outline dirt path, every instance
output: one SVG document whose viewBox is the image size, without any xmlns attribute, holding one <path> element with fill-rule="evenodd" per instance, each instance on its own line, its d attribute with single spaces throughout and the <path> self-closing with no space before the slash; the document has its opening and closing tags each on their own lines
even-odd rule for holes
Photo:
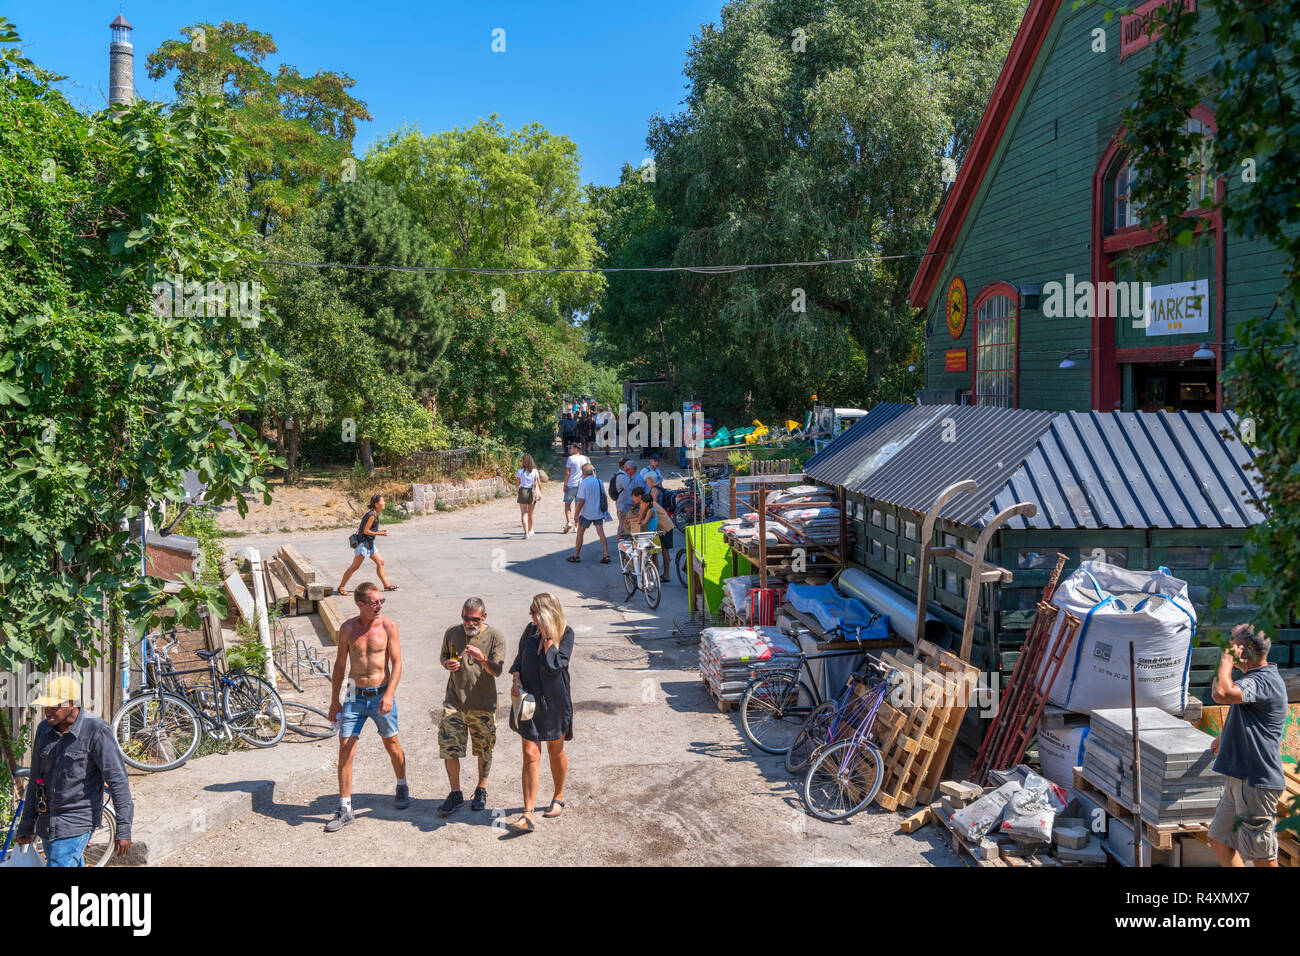
<svg viewBox="0 0 1300 956">
<path fill-rule="evenodd" d="M 373 727 L 363 731 L 356 764 L 353 800 L 359 820 L 336 835 L 321 831 L 338 804 L 332 771 L 275 795 L 273 804 L 167 858 L 171 865 L 299 864 L 312 866 L 475 863 L 517 864 L 763 864 L 956 865 L 956 857 L 927 828 L 912 838 L 896 834 L 899 816 L 872 811 L 840 825 L 823 824 L 802 814 L 791 780 L 776 757 L 759 754 L 746 744 L 734 714 L 720 714 L 707 696 L 697 672 L 698 645 L 673 636 L 673 622 L 687 620 L 685 589 L 677 582 L 667 586 L 658 613 L 649 613 L 639 595 L 627 601 L 616 565 L 599 565 L 599 544 L 587 543 L 581 565 L 564 562 L 574 536 L 564 535 L 560 494 L 550 493 L 539 508 L 536 537 L 524 541 L 518 531 L 518 507 L 511 498 L 395 524 L 379 546 L 399 591 L 388 594 L 385 611 L 401 626 L 405 671 L 397 697 L 413 805 L 402 813 L 392 808 L 393 774 Z M 449 788 L 435 739 L 446 675 L 436 660 L 442 635 L 470 594 L 485 599 L 490 623 L 503 630 L 512 657 L 534 593 L 557 593 L 578 638 L 571 667 L 575 713 L 566 812 L 559 820 L 539 820 L 537 834 L 507 839 L 501 825 L 521 810 L 519 740 L 507 726 L 508 680 L 499 680 L 498 742 L 489 784 L 489 811 L 473 815 L 467 806 L 446 820 L 434 812 Z M 291 542 L 335 579 L 351 557 L 337 530 L 293 534 L 253 535 L 234 543 L 269 549 Z M 276 750 L 245 753 L 249 778 L 275 778 Z M 544 758 L 538 807 L 544 809 L 550 796 L 551 776 Z M 337 743 L 298 744 L 329 756 Z M 463 761 L 464 790 L 472 790 L 468 761 Z M 179 805 L 192 796 L 176 792 Z"/>
</svg>

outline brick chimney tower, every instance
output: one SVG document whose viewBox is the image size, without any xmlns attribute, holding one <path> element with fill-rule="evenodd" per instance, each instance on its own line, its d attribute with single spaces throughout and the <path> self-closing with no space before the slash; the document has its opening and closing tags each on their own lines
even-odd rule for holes
<svg viewBox="0 0 1300 956">
<path fill-rule="evenodd" d="M 110 53 L 110 107 L 123 107 L 131 105 L 134 100 L 133 73 L 133 46 L 130 40 L 130 34 L 133 28 L 120 13 L 110 25 L 111 34 Z"/>
</svg>

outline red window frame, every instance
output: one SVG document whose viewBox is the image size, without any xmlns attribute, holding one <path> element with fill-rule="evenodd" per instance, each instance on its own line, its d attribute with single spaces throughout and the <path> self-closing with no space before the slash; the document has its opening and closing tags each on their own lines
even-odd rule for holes
<svg viewBox="0 0 1300 956">
<path fill-rule="evenodd" d="M 1020 326 L 1019 317 L 1019 290 L 1008 282 L 995 282 L 983 288 L 975 300 L 970 313 L 974 323 L 972 337 L 972 346 L 974 354 L 972 365 L 972 404 L 996 404 L 982 400 L 1003 397 L 979 391 L 979 374 L 982 367 L 986 371 L 1009 372 L 1011 382 L 1009 407 L 1018 409 L 1018 371 Z M 1004 296 L 1010 300 L 1011 308 L 1006 318 L 1013 322 L 1014 334 L 1005 340 L 981 345 L 980 340 L 981 322 L 979 314 L 987 300 L 999 295 Z M 983 365 L 986 350 L 1010 347 L 1010 360 L 1008 364 L 991 367 Z"/>
</svg>

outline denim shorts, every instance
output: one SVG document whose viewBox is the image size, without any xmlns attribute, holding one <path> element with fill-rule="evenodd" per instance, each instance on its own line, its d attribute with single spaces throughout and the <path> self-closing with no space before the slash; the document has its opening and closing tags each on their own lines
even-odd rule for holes
<svg viewBox="0 0 1300 956">
<path fill-rule="evenodd" d="M 395 700 L 391 710 L 386 715 L 380 712 L 383 694 L 368 698 L 355 694 L 349 699 L 345 699 L 341 707 L 339 738 L 359 737 L 362 729 L 367 719 L 373 719 L 381 737 L 388 738 L 398 735 L 398 708 Z"/>
<path fill-rule="evenodd" d="M 571 487 L 566 486 L 564 490 L 564 504 L 570 504 L 578 499 L 579 486 L 576 485 Z"/>
<path fill-rule="evenodd" d="M 355 555 L 364 557 L 369 556 L 377 555 L 377 547 L 373 544 L 367 544 L 361 541 L 354 550 Z"/>
</svg>

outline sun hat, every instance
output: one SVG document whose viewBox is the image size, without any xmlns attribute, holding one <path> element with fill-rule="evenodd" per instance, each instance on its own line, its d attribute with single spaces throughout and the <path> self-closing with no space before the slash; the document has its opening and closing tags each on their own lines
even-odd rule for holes
<svg viewBox="0 0 1300 956">
<path fill-rule="evenodd" d="M 79 702 L 81 698 L 81 692 L 79 684 L 74 678 L 67 676 L 56 676 L 51 678 L 46 682 L 43 693 L 33 702 L 33 706 L 44 707 L 55 707 L 67 702 Z"/>
</svg>

